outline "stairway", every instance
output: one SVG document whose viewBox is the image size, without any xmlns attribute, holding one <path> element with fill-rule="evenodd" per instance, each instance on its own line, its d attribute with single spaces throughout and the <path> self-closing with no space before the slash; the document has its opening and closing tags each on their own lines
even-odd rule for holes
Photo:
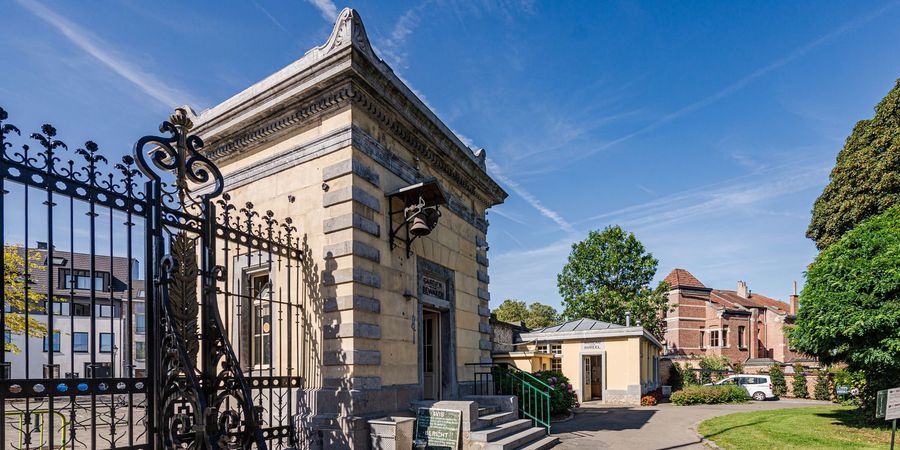
<svg viewBox="0 0 900 450">
<path fill-rule="evenodd" d="M 532 421 L 528 419 L 519 419 L 516 411 L 502 411 L 496 406 L 478 407 L 478 426 L 470 432 L 470 448 L 481 450 L 542 450 L 550 448 L 558 443 L 558 438 L 546 434 L 545 428 L 532 426 Z"/>
</svg>

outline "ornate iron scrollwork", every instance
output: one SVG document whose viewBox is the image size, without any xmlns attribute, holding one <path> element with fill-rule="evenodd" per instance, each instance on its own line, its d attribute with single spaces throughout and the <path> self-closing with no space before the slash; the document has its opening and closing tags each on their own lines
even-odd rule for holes
<svg viewBox="0 0 900 450">
<path fill-rule="evenodd" d="M 169 293 L 173 316 L 172 325 L 184 343 L 188 359 L 192 361 L 196 361 L 200 346 L 198 336 L 199 305 L 197 301 L 198 269 L 196 258 L 196 243 L 184 232 L 180 232 L 173 237 L 171 244 L 171 254 L 179 262 L 172 272 L 169 287 Z"/>
<path fill-rule="evenodd" d="M 151 164 L 162 171 L 174 173 L 175 178 L 175 192 L 182 206 L 186 208 L 197 205 L 203 201 L 217 197 L 222 194 L 224 187 L 224 179 L 218 168 L 199 151 L 205 145 L 199 136 L 187 134 L 194 126 L 185 108 L 177 108 L 169 118 L 160 125 L 160 132 L 172 134 L 168 137 L 156 136 L 145 136 L 135 144 L 133 153 L 142 172 L 149 177 L 157 181 L 162 180 L 148 162 L 144 147 L 153 144 L 157 145 L 149 153 Z M 211 190 L 199 199 L 193 198 L 189 182 L 202 186 L 213 182 Z"/>
<path fill-rule="evenodd" d="M 187 264 L 196 268 L 196 260 L 192 263 L 187 257 L 186 250 L 181 248 L 181 262 L 171 255 L 164 257 L 160 263 L 161 275 L 159 282 L 163 313 L 160 318 L 160 328 L 163 334 L 160 348 L 162 358 L 161 365 L 162 387 L 159 408 L 162 414 L 161 432 L 164 444 L 170 448 L 183 449 L 201 449 L 210 448 L 208 431 L 206 427 L 207 404 L 196 368 L 196 352 L 192 360 L 185 340 L 180 331 L 185 329 L 174 311 L 174 305 L 183 304 L 190 295 L 183 291 L 179 293 L 183 298 L 174 299 L 170 294 L 170 287 L 178 277 L 183 279 L 179 282 L 184 284 L 184 270 L 179 267 Z M 196 288 L 192 297 L 196 305 Z M 193 320 L 196 324 L 196 315 Z"/>
</svg>

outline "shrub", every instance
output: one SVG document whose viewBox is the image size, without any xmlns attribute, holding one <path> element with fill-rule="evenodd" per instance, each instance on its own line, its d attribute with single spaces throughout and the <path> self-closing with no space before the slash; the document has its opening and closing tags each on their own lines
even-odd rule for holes
<svg viewBox="0 0 900 450">
<path fill-rule="evenodd" d="M 730 369 L 731 363 L 729 357 L 710 356 L 703 356 L 699 363 L 700 369 L 704 369 L 706 371 L 701 372 L 701 384 L 709 383 L 713 381 L 717 381 L 723 378 L 721 374 Z"/>
<path fill-rule="evenodd" d="M 732 370 L 735 374 L 740 374 L 744 372 L 744 365 L 740 361 L 736 361 L 731 364 Z"/>
<path fill-rule="evenodd" d="M 551 414 L 555 416 L 566 414 L 575 407 L 579 406 L 576 395 L 567 377 L 558 371 L 546 370 L 548 371 L 540 371 L 533 373 L 534 376 L 548 384 L 550 387 L 550 404 Z"/>
<path fill-rule="evenodd" d="M 826 401 L 831 400 L 831 391 L 830 382 L 827 371 L 819 369 L 817 372 L 816 385 L 814 392 L 814 398 L 817 400 L 821 400 Z"/>
<path fill-rule="evenodd" d="M 684 379 L 682 375 L 682 370 L 679 363 L 673 362 L 669 369 L 669 373 L 668 382 L 672 389 L 672 391 L 676 391 L 682 389 L 684 386 Z"/>
<path fill-rule="evenodd" d="M 803 366 L 799 363 L 793 365 L 794 375 L 792 386 L 793 395 L 798 398 L 808 398 L 809 396 L 807 381 Z"/>
<path fill-rule="evenodd" d="M 670 396 L 670 400 L 675 404 L 681 406 L 700 404 L 743 403 L 747 401 L 749 397 L 745 389 L 738 386 L 730 385 L 724 385 L 722 386 L 689 386 L 682 390 L 674 393 Z"/>
<path fill-rule="evenodd" d="M 787 392 L 787 388 L 783 370 L 780 365 L 781 364 L 776 363 L 771 366 L 769 370 L 769 374 L 773 385 L 772 389 L 775 396 L 784 396 Z"/>
</svg>

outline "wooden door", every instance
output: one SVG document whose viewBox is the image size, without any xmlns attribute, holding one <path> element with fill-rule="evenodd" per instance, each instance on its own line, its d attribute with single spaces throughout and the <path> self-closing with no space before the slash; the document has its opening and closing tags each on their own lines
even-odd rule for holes
<svg viewBox="0 0 900 450">
<path fill-rule="evenodd" d="M 423 312 L 422 338 L 421 341 L 422 345 L 423 365 L 422 369 L 423 375 L 423 398 L 427 400 L 435 400 L 440 398 L 440 365 L 439 320 L 439 314 L 432 312 Z"/>
</svg>

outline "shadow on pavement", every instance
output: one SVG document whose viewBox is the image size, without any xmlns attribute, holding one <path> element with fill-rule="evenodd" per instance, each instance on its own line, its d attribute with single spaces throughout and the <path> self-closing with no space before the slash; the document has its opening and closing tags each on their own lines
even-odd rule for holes
<svg viewBox="0 0 900 450">
<path fill-rule="evenodd" d="M 571 420 L 552 426 L 553 434 L 566 433 L 576 434 L 580 432 L 589 433 L 599 431 L 616 431 L 638 429 L 643 427 L 657 411 L 645 408 L 612 407 L 608 408 L 585 408 Z"/>
</svg>

